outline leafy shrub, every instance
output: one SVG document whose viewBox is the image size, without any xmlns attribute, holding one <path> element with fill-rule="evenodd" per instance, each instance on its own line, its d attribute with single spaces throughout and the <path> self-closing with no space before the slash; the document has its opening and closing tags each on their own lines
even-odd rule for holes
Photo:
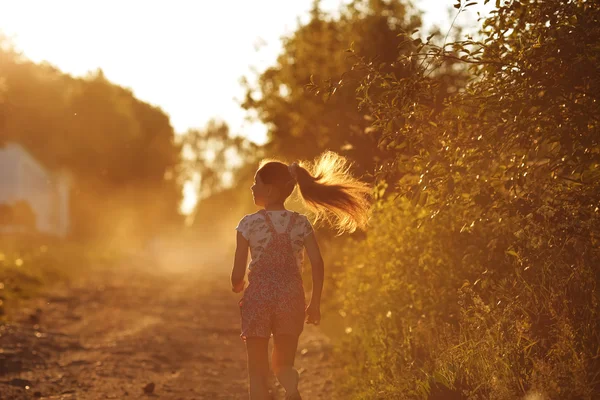
<svg viewBox="0 0 600 400">
<path fill-rule="evenodd" d="M 582 1 L 548 2 L 533 0 L 504 2 L 483 24 L 481 42 L 470 39 L 436 47 L 429 39 L 412 56 L 399 55 L 397 62 L 411 64 L 414 58 L 423 59 L 416 74 L 401 78 L 382 72 L 366 60 L 359 60 L 358 66 L 369 72 L 358 92 L 363 105 L 373 116 L 372 130 L 381 135 L 380 146 L 394 154 L 382 162 L 379 177 L 386 192 L 376 207 L 367 240 L 350 243 L 345 250 L 346 270 L 338 276 L 347 328 L 344 352 L 350 377 L 345 388 L 352 398 L 511 399 L 528 395 L 554 399 L 590 399 L 600 397 L 600 308 L 598 303 L 600 215 L 600 153 L 598 125 L 600 81 L 600 9 Z M 466 89 L 446 100 L 443 110 L 434 110 L 435 82 L 430 78 L 446 60 L 461 60 L 470 67 L 472 78 Z"/>
</svg>

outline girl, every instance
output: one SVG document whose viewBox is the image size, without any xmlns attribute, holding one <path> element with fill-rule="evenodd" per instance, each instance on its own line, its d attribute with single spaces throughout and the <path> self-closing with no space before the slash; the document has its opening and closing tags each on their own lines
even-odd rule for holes
<svg viewBox="0 0 600 400">
<path fill-rule="evenodd" d="M 301 399 L 298 389 L 298 374 L 293 366 L 299 338 L 305 323 L 318 325 L 320 321 L 320 305 L 324 273 L 324 265 L 313 229 L 306 216 L 287 210 L 284 205 L 297 183 L 302 198 L 307 206 L 315 213 L 316 219 L 325 218 L 341 233 L 365 226 L 367 221 L 369 187 L 351 176 L 349 172 L 350 166 L 346 159 L 332 152 L 326 152 L 319 157 L 313 165 L 293 163 L 289 166 L 281 162 L 270 160 L 263 161 L 255 175 L 255 182 L 251 189 L 255 203 L 262 210 L 244 217 L 237 226 L 237 245 L 231 278 L 232 290 L 237 293 L 243 290 L 249 247 L 251 256 L 248 277 L 248 285 L 239 303 L 241 314 L 241 337 L 245 342 L 247 350 L 250 400 L 268 399 L 268 340 L 273 335 L 274 341 L 272 360 L 273 371 L 286 392 L 286 399 Z M 301 275 L 304 247 L 307 252 L 312 268 L 313 290 L 307 307 Z"/>
</svg>

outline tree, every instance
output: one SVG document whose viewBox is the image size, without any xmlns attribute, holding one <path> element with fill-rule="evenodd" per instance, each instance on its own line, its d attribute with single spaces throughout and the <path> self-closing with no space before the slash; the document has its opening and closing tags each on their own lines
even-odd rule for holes
<svg viewBox="0 0 600 400">
<path fill-rule="evenodd" d="M 166 224 L 179 223 L 182 219 L 178 212 L 181 189 L 175 174 L 179 164 L 180 148 L 175 142 L 174 133 L 167 116 L 159 109 L 137 100 L 130 91 L 109 82 L 100 70 L 84 78 L 74 78 L 47 64 L 35 64 L 5 47 L 0 50 L 0 65 L 2 88 L 0 108 L 3 117 L 2 140 L 19 142 L 51 170 L 66 169 L 73 175 L 73 191 L 74 235 L 79 237 L 100 236 L 108 237 L 116 230 L 136 232 L 142 236 L 150 235 Z"/>
<path fill-rule="evenodd" d="M 184 167 L 186 179 L 192 179 L 196 173 L 200 179 L 200 185 L 198 189 L 198 198 L 202 200 L 229 187 L 239 179 L 238 172 L 251 162 L 256 161 L 260 154 L 258 146 L 243 137 L 231 135 L 228 124 L 212 120 L 202 130 L 196 129 L 191 129 L 183 136 L 182 143 L 184 154 Z"/>
<path fill-rule="evenodd" d="M 325 16 L 319 8 L 319 1 L 315 1 L 309 23 L 300 26 L 291 36 L 284 39 L 282 54 L 278 57 L 277 64 L 263 72 L 259 77 L 257 87 L 246 85 L 247 93 L 243 108 L 256 111 L 259 119 L 269 127 L 269 143 L 266 147 L 267 153 L 289 160 L 313 158 L 325 150 L 332 150 L 343 154 L 356 162 L 360 173 L 371 172 L 381 155 L 381 150 L 377 148 L 377 137 L 364 131 L 369 126 L 368 110 L 359 110 L 355 91 L 365 73 L 364 68 L 353 70 L 354 57 L 360 57 L 377 65 L 385 64 L 385 72 L 401 78 L 411 74 L 411 67 L 392 63 L 399 52 L 403 54 L 410 52 L 413 48 L 412 42 L 406 40 L 405 34 L 420 25 L 420 20 L 404 2 L 373 0 L 369 1 L 354 1 L 341 9 L 339 17 Z M 325 91 L 312 90 L 316 85 L 326 85 Z M 347 52 L 352 47 L 353 53 Z"/>
<path fill-rule="evenodd" d="M 498 2 L 497 10 L 482 22 L 482 40 L 466 39 L 436 46 L 427 39 L 410 57 L 399 53 L 397 63 L 423 60 L 414 74 L 398 79 L 381 70 L 378 65 L 359 64 L 369 72 L 359 87 L 364 107 L 372 110 L 372 129 L 380 135 L 379 145 L 390 151 L 381 168 L 377 221 L 366 242 L 352 245 L 346 255 L 364 268 L 348 268 L 342 284 L 346 291 L 347 324 L 354 327 L 349 352 L 360 360 L 352 370 L 355 388 L 383 397 L 409 393 L 422 397 L 516 398 L 535 391 L 551 398 L 598 398 L 600 308 L 597 288 L 599 275 L 600 191 L 599 101 L 600 10 L 594 2 L 578 1 L 551 2 L 536 0 Z M 447 99 L 440 111 L 432 107 L 438 91 L 430 70 L 449 61 L 465 63 L 473 75 L 465 89 Z M 457 2 L 459 11 L 470 3 Z"/>
</svg>

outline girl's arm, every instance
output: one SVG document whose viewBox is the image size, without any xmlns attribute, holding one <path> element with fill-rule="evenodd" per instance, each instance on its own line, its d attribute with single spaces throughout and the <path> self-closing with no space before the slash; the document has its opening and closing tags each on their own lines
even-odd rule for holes
<svg viewBox="0 0 600 400">
<path fill-rule="evenodd" d="M 236 247 L 234 263 L 231 275 L 231 279 L 232 289 L 235 293 L 241 292 L 244 288 L 244 280 L 248 259 L 248 248 L 249 246 L 248 241 L 238 230 L 236 239 L 237 245 Z"/>
<path fill-rule="evenodd" d="M 314 231 L 304 238 L 304 244 L 311 264 L 313 285 L 311 300 L 309 304 L 318 309 L 320 305 L 322 291 L 324 278 L 324 264 Z"/>
</svg>

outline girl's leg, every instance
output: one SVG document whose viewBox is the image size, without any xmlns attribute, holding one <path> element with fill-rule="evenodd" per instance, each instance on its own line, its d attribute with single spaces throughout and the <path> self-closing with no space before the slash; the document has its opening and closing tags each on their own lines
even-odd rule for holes
<svg viewBox="0 0 600 400">
<path fill-rule="evenodd" d="M 268 388 L 269 365 L 268 358 L 268 338 L 261 338 L 255 337 L 246 339 L 246 344 L 248 363 L 249 385 L 249 390 L 250 400 L 270 400 Z"/>
<path fill-rule="evenodd" d="M 294 335 L 287 335 L 283 334 L 274 336 L 274 343 L 272 359 L 273 370 L 277 378 L 286 391 L 286 394 L 292 398 L 299 398 L 298 387 L 298 373 L 294 368 L 294 362 L 298 344 L 299 337 Z"/>
</svg>

